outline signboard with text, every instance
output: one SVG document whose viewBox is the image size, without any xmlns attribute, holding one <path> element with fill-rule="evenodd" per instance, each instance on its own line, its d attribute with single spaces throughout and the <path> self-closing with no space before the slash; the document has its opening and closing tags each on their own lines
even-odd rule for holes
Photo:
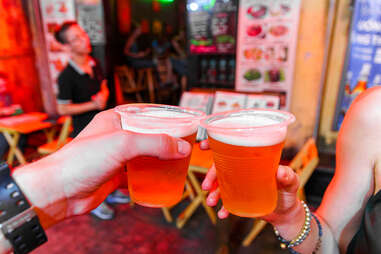
<svg viewBox="0 0 381 254">
<path fill-rule="evenodd" d="M 356 0 L 353 12 L 351 30 L 348 49 L 346 67 L 343 72 L 342 82 L 338 101 L 333 129 L 338 130 L 342 124 L 345 114 L 355 98 L 364 91 L 369 88 L 381 84 L 381 0 Z"/>
</svg>

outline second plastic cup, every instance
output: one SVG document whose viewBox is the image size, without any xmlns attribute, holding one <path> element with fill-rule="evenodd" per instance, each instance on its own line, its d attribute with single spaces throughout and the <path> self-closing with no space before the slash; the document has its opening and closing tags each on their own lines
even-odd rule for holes
<svg viewBox="0 0 381 254">
<path fill-rule="evenodd" d="M 158 158 L 149 156 L 139 156 L 130 160 L 127 164 L 129 193 L 133 201 L 141 205 L 149 207 L 168 207 L 173 205 L 180 201 L 184 190 L 185 181 L 190 159 L 190 155 L 186 158 L 182 159 L 162 160 Z M 151 104 L 128 104 L 119 106 L 115 109 L 121 116 L 122 129 L 139 133 L 166 134 L 184 139 L 193 145 L 195 140 L 200 120 L 206 115 L 203 112 L 174 106 Z"/>
<path fill-rule="evenodd" d="M 221 196 L 224 207 L 231 213 L 243 217 L 259 217 L 270 213 L 275 209 L 277 202 L 277 193 L 276 174 L 287 131 L 287 126 L 295 120 L 294 116 L 287 112 L 272 110 L 248 109 L 215 114 L 210 116 L 201 122 L 202 127 L 207 129 L 210 146 L 213 152 L 214 159 Z"/>
</svg>

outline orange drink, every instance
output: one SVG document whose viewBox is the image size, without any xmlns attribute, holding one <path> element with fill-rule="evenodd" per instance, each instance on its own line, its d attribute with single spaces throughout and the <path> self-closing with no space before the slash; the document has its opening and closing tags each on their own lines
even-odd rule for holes
<svg viewBox="0 0 381 254">
<path fill-rule="evenodd" d="M 148 156 L 138 156 L 132 159 L 127 162 L 128 182 L 129 193 L 133 201 L 141 205 L 149 207 L 168 207 L 173 205 L 180 201 L 183 193 L 186 177 L 190 159 L 190 155 L 183 159 L 175 159 L 163 160 L 156 157 Z M 166 134 L 184 139 L 193 145 L 194 144 L 200 119 L 204 116 L 204 113 L 194 110 L 173 106 L 150 104 L 129 104 L 116 107 L 116 110 L 121 116 L 122 128 L 131 131 L 139 133 L 162 134 Z"/>
<path fill-rule="evenodd" d="M 270 213 L 275 209 L 277 201 L 277 195 L 276 174 L 287 130 L 287 125 L 294 121 L 294 116 L 286 112 L 272 110 L 250 109 L 219 113 L 210 116 L 200 124 L 207 129 L 211 149 L 212 149 L 222 201 L 224 206 L 230 213 L 244 217 L 259 217 Z"/>
</svg>

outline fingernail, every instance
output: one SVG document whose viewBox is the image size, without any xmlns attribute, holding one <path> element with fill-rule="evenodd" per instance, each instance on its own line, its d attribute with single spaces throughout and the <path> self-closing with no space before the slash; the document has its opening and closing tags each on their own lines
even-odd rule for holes
<svg viewBox="0 0 381 254">
<path fill-rule="evenodd" d="M 177 142 L 178 146 L 178 152 L 184 155 L 186 155 L 188 152 L 188 143 L 185 141 L 180 140 Z"/>
</svg>

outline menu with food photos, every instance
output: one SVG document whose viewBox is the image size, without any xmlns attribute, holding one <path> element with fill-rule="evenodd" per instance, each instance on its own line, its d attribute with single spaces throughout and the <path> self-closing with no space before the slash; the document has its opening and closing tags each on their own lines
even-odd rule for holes
<svg viewBox="0 0 381 254">
<path fill-rule="evenodd" d="M 215 95 L 215 98 L 213 106 L 212 113 L 217 113 L 225 111 L 236 110 L 245 108 L 246 103 L 247 95 L 245 94 L 230 92 L 223 92 L 217 91 Z"/>
<path fill-rule="evenodd" d="M 210 114 L 212 110 L 214 94 L 213 93 L 197 92 L 184 92 L 181 97 L 180 101 L 179 106 L 199 110 L 207 114 Z M 203 128 L 199 127 L 197 135 L 196 140 L 200 141 L 201 140 L 206 139 L 206 130 Z"/>
<path fill-rule="evenodd" d="M 297 39 L 298 24 L 299 20 L 300 0 L 270 0 L 266 1 L 258 0 L 240 0 L 238 19 L 237 49 L 236 54 L 236 69 L 235 86 L 238 91 L 279 93 L 285 96 L 285 102 L 280 105 L 281 109 L 287 110 L 289 106 L 293 80 L 294 62 Z"/>
<path fill-rule="evenodd" d="M 225 111 L 244 109 L 252 108 L 273 109 L 280 109 L 280 98 L 278 95 L 264 94 L 249 94 L 233 92 L 229 92 L 217 91 L 215 95 L 213 106 L 212 113 L 217 113 Z"/>
<path fill-rule="evenodd" d="M 213 113 L 217 113 L 227 111 L 242 109 L 253 108 L 276 109 L 280 108 L 281 101 L 280 97 L 276 95 L 266 94 L 249 94 L 234 92 L 230 92 L 218 91 L 214 94 L 213 93 L 201 92 L 185 92 L 182 94 L 179 106 L 184 107 L 190 108 L 202 111 L 208 115 Z M 200 127 L 197 134 L 197 141 L 203 140 L 207 138 L 206 130 Z"/>
<path fill-rule="evenodd" d="M 279 109 L 280 107 L 280 98 L 279 96 L 269 95 L 258 94 L 254 95 L 249 95 L 247 96 L 246 107 L 244 108 L 256 108 L 275 109 Z"/>
</svg>

